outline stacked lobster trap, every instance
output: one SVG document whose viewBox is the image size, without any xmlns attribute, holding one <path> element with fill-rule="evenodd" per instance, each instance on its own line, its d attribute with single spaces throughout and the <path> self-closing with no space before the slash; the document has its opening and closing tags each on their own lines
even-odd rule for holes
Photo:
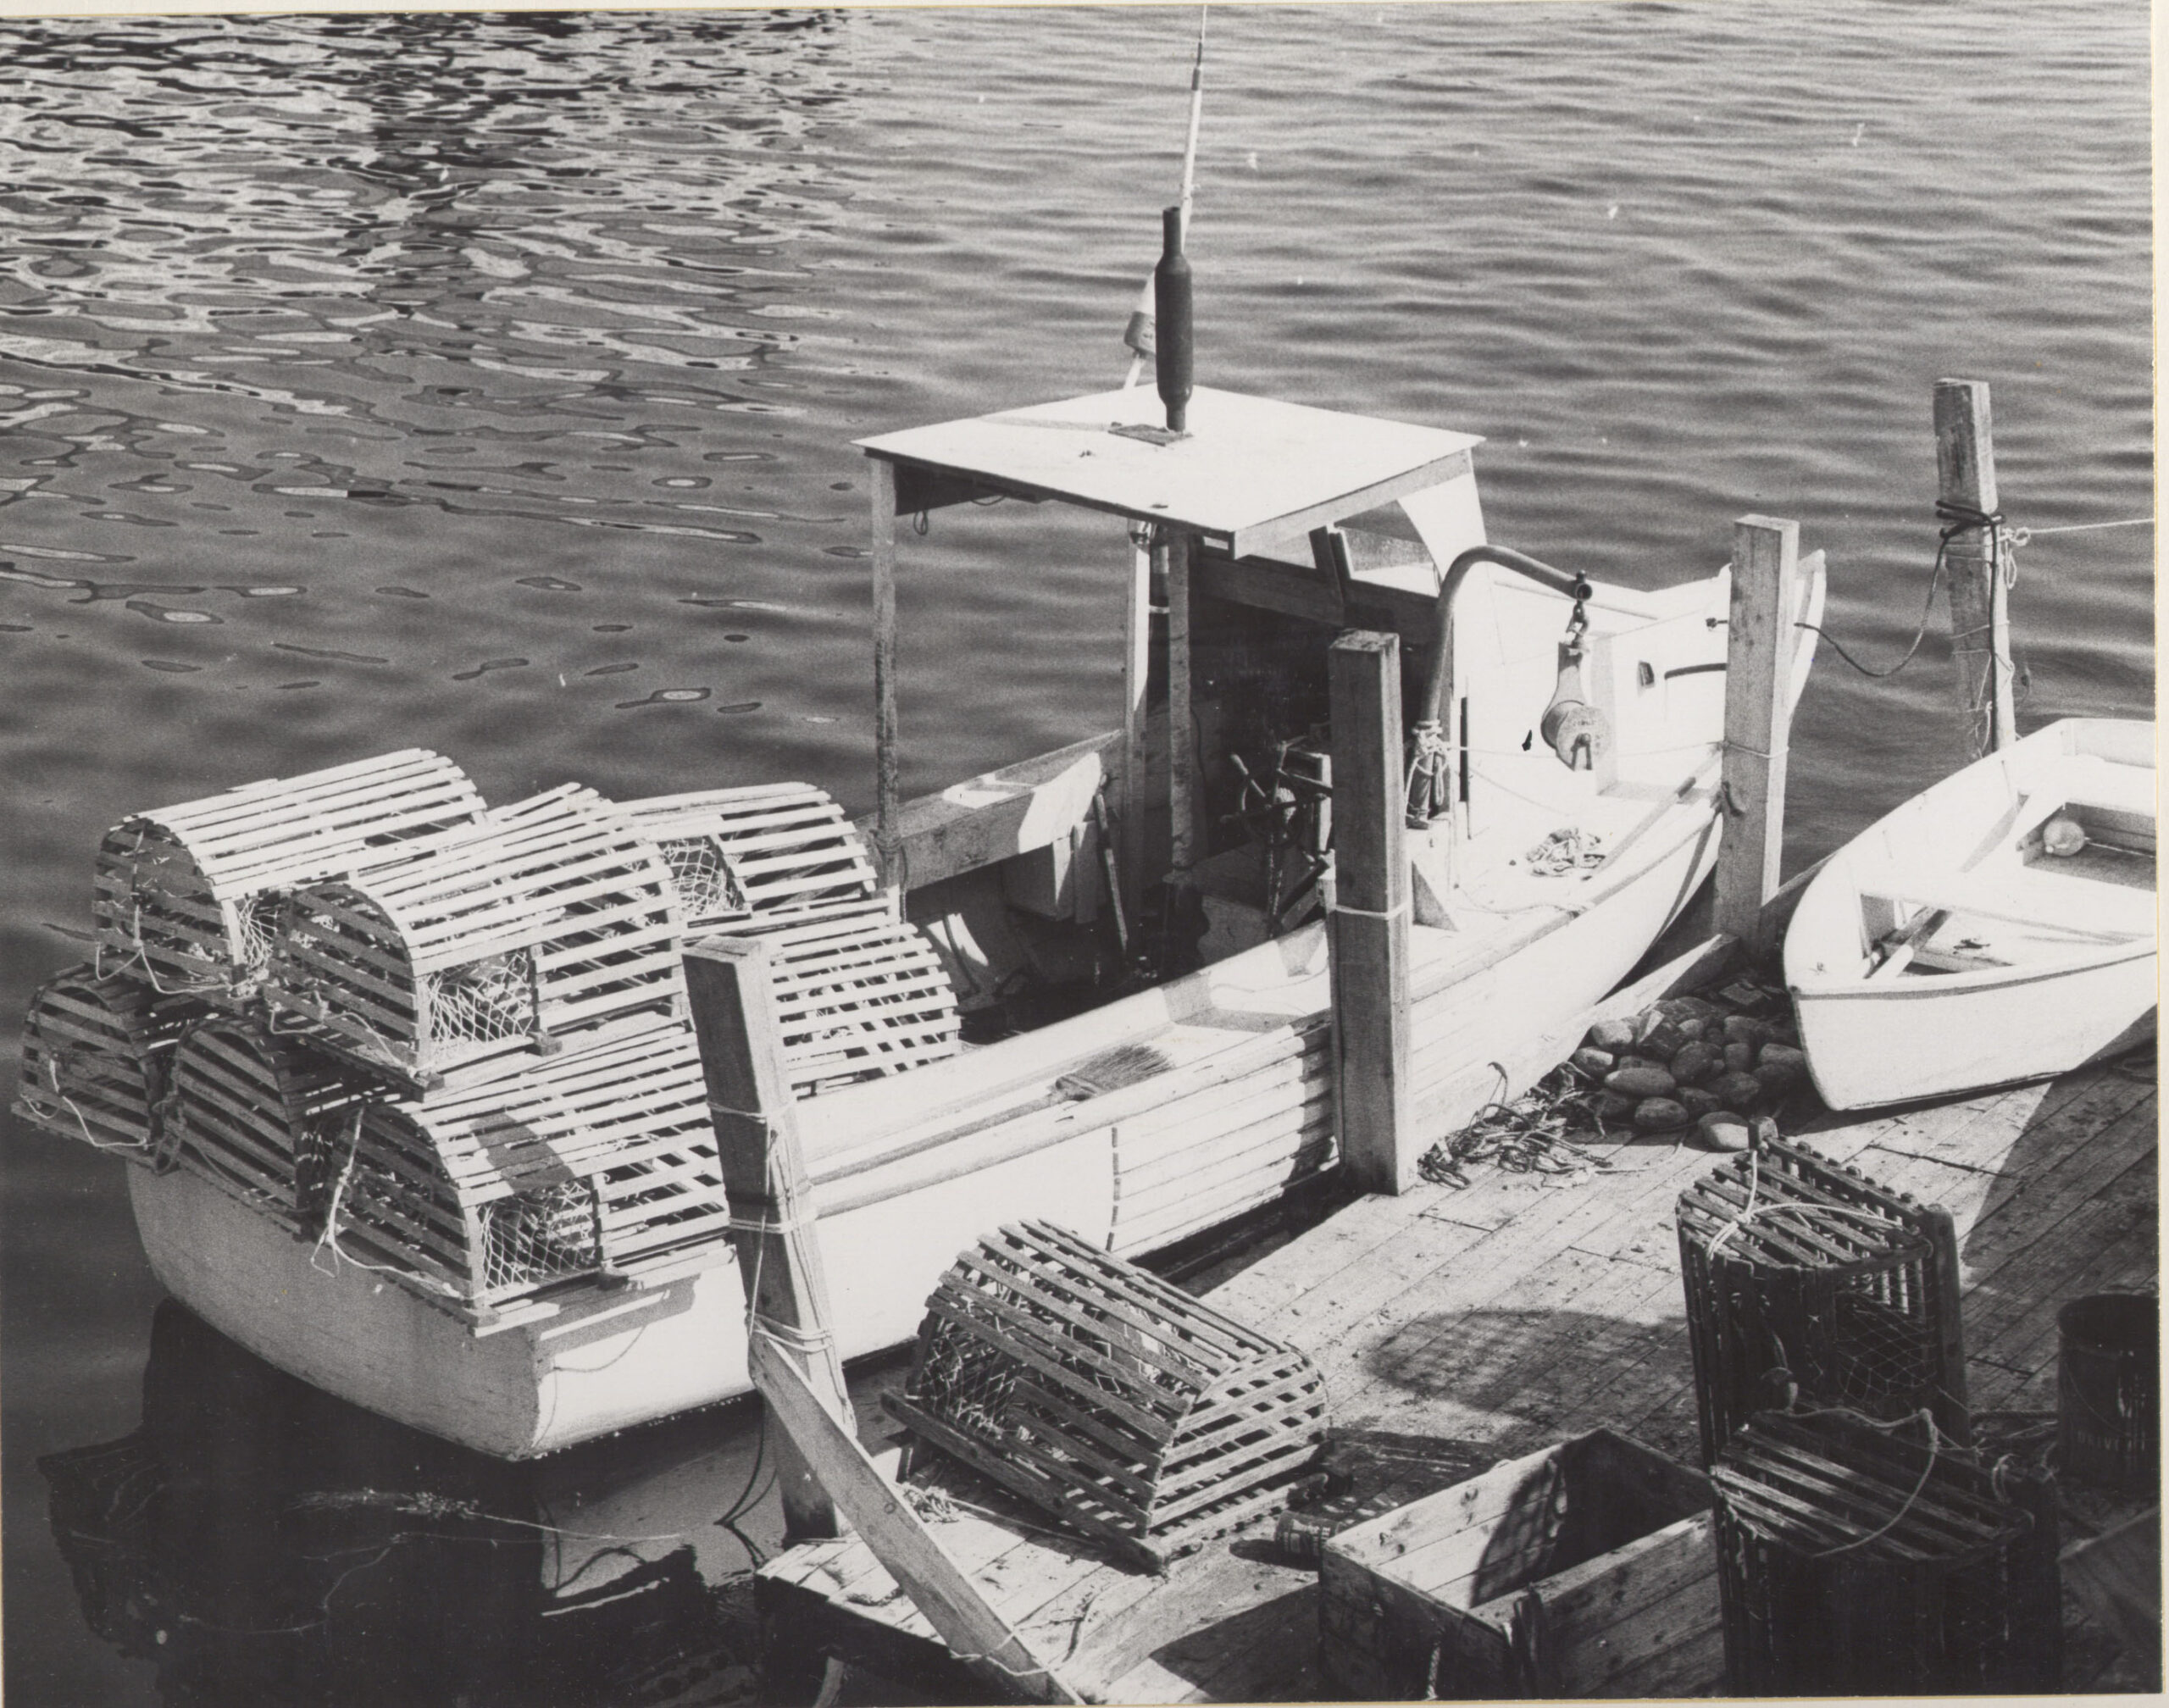
<svg viewBox="0 0 2169 1708">
<path fill-rule="evenodd" d="M 1948 1439 L 1970 1441 L 1955 1234 L 1951 1217 L 1792 1140 L 1759 1137 L 1750 1148 L 1697 1180 L 1678 1200 L 1677 1221 L 1704 1461 L 1710 1464 L 1750 1415 L 1795 1402 L 1845 1406 L 1883 1422 L 1906 1418 L 1925 1409 Z"/>
<path fill-rule="evenodd" d="M 619 804 L 575 785 L 492 808 L 451 761 L 417 749 L 131 817 L 106 835 L 96 862 L 97 958 L 41 986 L 25 1020 L 19 1113 L 40 1127 L 211 1184 L 330 1256 L 360 1261 L 483 1332 L 537 1294 L 581 1282 L 615 1285 L 729 1261 L 729 1214 L 681 967 L 689 934 L 763 937 L 787 1077 L 801 1095 L 935 1060 L 959 1048 L 956 1004 L 932 948 L 881 890 L 858 835 L 832 799 L 805 785 L 759 785 Z"/>
<path fill-rule="evenodd" d="M 704 935 L 759 936 L 768 946 L 768 981 L 783 1055 L 782 1074 L 796 1095 L 805 1096 L 945 1059 L 961 1049 L 961 1021 L 953 988 L 929 940 L 901 917 L 896 892 L 882 890 L 857 832 L 832 798 L 807 785 L 743 787 L 630 802 L 627 816 L 656 842 L 673 875 L 689 927 Z"/>
</svg>

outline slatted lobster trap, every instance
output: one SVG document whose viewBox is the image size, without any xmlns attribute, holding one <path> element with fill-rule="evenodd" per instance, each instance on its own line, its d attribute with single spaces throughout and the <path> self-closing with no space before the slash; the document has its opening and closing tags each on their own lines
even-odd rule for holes
<svg viewBox="0 0 2169 1708">
<path fill-rule="evenodd" d="M 333 1048 L 426 1087 L 451 1068 L 488 1056 L 556 1045 L 559 1035 L 644 1006 L 684 1015 L 680 921 L 675 889 L 653 842 L 632 827 L 621 810 L 584 786 L 566 785 L 521 802 L 487 811 L 475 824 L 420 844 L 413 859 L 294 891 L 286 902 L 263 988 L 271 1007 L 313 1023 Z"/>
<path fill-rule="evenodd" d="M 900 918 L 893 893 L 863 900 L 829 903 L 792 914 L 759 916 L 724 935 L 758 934 L 768 949 L 768 982 L 782 1048 L 784 1075 L 797 1096 L 809 1096 L 868 1079 L 900 1073 L 956 1055 L 961 1049 L 961 1023 L 954 989 L 937 952 L 922 930 Z"/>
<path fill-rule="evenodd" d="M 1695 1183 L 1678 1201 L 1678 1228 L 1705 1464 L 1711 1462 L 1748 1415 L 1800 1400 L 1847 1406 L 1880 1419 L 1902 1418 L 1925 1406 L 1949 1439 L 1969 1440 L 1955 1233 L 1949 1212 L 1917 1202 L 1796 1142 L 1764 1139 Z"/>
<path fill-rule="evenodd" d="M 157 1154 L 159 1167 L 182 1167 L 286 1222 L 297 1235 L 313 1234 L 319 1228 L 328 1189 L 324 1162 L 335 1134 L 364 1097 L 380 1095 L 370 1082 L 299 1038 L 276 1034 L 257 1015 L 215 1017 L 189 1029 L 175 1053 Z"/>
<path fill-rule="evenodd" d="M 37 988 L 26 1010 L 22 1036 L 20 1084 L 14 1110 L 24 1119 L 47 1130 L 147 1161 L 158 1137 L 159 1112 L 174 1052 L 186 1028 L 210 1011 L 197 998 L 156 994 L 148 985 L 114 973 L 100 976 L 90 963 L 64 969 Z"/>
<path fill-rule="evenodd" d="M 729 1213 L 698 1053 L 688 1023 L 642 1016 L 597 1030 L 553 1056 L 521 1058 L 498 1073 L 416 1098 L 358 1105 L 330 1135 L 322 1176 L 329 1182 L 325 1238 L 341 1254 L 389 1267 L 403 1285 L 482 1328 L 510 1305 L 560 1283 L 583 1277 L 635 1278 L 663 1268 L 727 1261 Z"/>
<path fill-rule="evenodd" d="M 1055 1224 L 1035 1221 L 1005 1228 L 961 1255 L 930 1297 L 905 1394 L 886 1396 L 893 1411 L 929 1444 L 1154 1569 L 1185 1547 L 1285 1500 L 1290 1482 L 1316 1456 L 1330 1422 L 1323 1381 L 1304 1354 L 1217 1312 L 1139 1266 L 1094 1248 Z"/>
<path fill-rule="evenodd" d="M 1921 1439 L 1828 1411 L 1811 1415 L 1757 1414 L 1734 1435 L 1713 1466 L 1720 1594 L 1731 1693 L 1801 1697 L 2043 1692 L 2060 1687 L 2061 1617 L 2053 1501 L 2006 1499 L 1995 1472 L 1939 1438 Z"/>
<path fill-rule="evenodd" d="M 624 809 L 635 827 L 656 842 L 677 886 L 682 912 L 689 929 L 713 928 L 829 902 L 870 897 L 876 889 L 876 875 L 857 831 L 833 798 L 812 785 L 791 784 L 752 785 L 624 802 Z"/>
<path fill-rule="evenodd" d="M 101 965 L 147 980 L 162 990 L 186 992 L 230 1007 L 252 995 L 269 957 L 281 890 L 347 873 L 399 852 L 413 839 L 471 822 L 483 811 L 483 799 L 459 767 L 436 753 L 414 748 L 293 778 L 257 782 L 213 797 L 128 817 L 105 834 L 97 857 L 94 911 Z"/>
</svg>

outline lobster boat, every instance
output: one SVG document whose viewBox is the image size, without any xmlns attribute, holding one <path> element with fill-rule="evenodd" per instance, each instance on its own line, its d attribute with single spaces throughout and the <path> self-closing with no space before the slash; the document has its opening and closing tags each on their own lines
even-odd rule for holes
<svg viewBox="0 0 2169 1708">
<path fill-rule="evenodd" d="M 1842 1111 L 1908 1101 L 2058 1074 L 2145 1041 L 2155 1030 L 2158 1000 L 2154 728 L 2142 721 L 2077 718 L 2059 721 L 1967 767 L 1896 808 L 1833 855 L 1807 886 L 1787 933 L 1783 963 L 1811 1075 L 1826 1103 Z"/>
<path fill-rule="evenodd" d="M 1495 1059 L 1574 1015 L 1627 974 L 1709 874 L 1716 857 L 1729 573 L 1652 563 L 1623 577 L 1592 541 L 1566 572 L 1488 539 L 1468 435 L 1198 386 L 1168 411 L 1149 387 L 1078 397 L 868 438 L 878 745 L 873 813 L 854 823 L 818 789 L 780 783 L 620 804 L 575 785 L 492 807 L 440 755 L 403 753 L 125 818 L 98 853 L 98 959 L 49 980 L 27 1018 L 20 1114 L 122 1156 L 146 1255 L 170 1293 L 257 1356 L 353 1403 L 487 1453 L 519 1459 L 747 1391 L 747 1269 L 765 1182 L 732 1176 L 729 1123 L 794 1128 L 840 1351 L 858 1356 L 906 1342 L 955 1254 L 998 1223 L 1050 1217 L 1118 1255 L 1158 1252 L 1330 1173 L 1340 1161 L 1335 946 L 1358 901 L 1336 883 L 1334 768 L 1362 749 L 1406 775 L 1408 1099 L 1415 1156 L 1495 1095 Z M 901 797 L 896 616 L 900 519 L 949 511 L 960 529 L 994 500 L 1085 512 L 1123 596 L 1122 725 L 917 798 Z M 1404 728 L 1334 717 L 1335 640 L 1353 630 L 1397 658 Z M 716 1006 L 688 968 L 735 956 L 735 1000 Z M 1800 621 L 1820 616 L 1817 557 L 1801 563 Z M 1791 660 L 1795 699 L 1812 655 L 1810 629 Z"/>
</svg>

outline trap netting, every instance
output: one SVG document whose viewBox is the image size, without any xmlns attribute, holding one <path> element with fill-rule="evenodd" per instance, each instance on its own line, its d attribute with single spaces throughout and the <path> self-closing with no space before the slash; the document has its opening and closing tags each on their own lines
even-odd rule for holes
<svg viewBox="0 0 2169 1708">
<path fill-rule="evenodd" d="M 1798 1143 L 1763 1138 L 1680 1195 L 1678 1234 L 1705 1463 L 1711 1462 L 1748 1415 L 1797 1403 L 1842 1405 L 1878 1419 L 1902 1419 L 1926 1407 L 1950 1440 L 1969 1439 L 1955 1230 L 1948 1212 L 1922 1205 Z"/>
<path fill-rule="evenodd" d="M 598 1194 L 591 1182 L 576 1180 L 501 1199 L 482 1205 L 480 1214 L 483 1239 L 481 1269 L 483 1292 L 491 1295 L 592 1269 L 601 1263 Z"/>
</svg>

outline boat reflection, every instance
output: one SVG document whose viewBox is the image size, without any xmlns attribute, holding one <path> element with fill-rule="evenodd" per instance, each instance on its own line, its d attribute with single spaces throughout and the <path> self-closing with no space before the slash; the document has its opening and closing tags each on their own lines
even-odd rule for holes
<svg viewBox="0 0 2169 1708">
<path fill-rule="evenodd" d="M 749 1567 L 779 1543 L 780 1522 L 754 1408 L 744 1403 L 710 1409 L 523 1465 L 493 1460 L 418 1434 L 330 1397 L 272 1368 L 169 1300 L 154 1317 L 140 1427 L 125 1437 L 46 1456 L 52 1528 L 92 1632 L 128 1656 L 153 1661 L 167 1704 L 459 1705 L 459 1708 L 702 1708 L 753 1700 L 757 1645 Z"/>
</svg>

